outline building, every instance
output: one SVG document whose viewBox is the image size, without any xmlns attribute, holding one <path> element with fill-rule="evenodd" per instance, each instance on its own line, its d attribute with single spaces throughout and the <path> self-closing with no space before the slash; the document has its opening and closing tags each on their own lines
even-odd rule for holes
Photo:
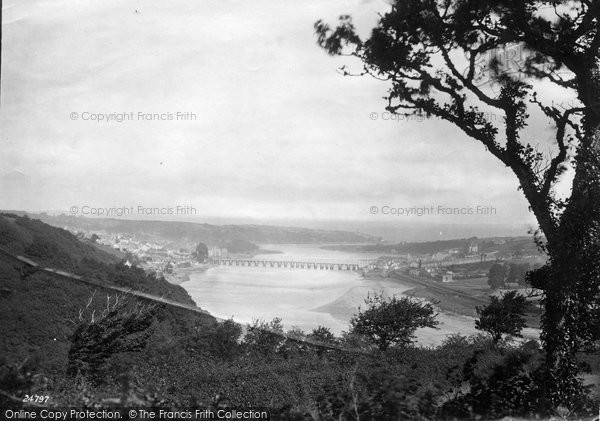
<svg viewBox="0 0 600 421">
<path fill-rule="evenodd" d="M 165 273 L 170 274 L 172 274 L 174 271 L 175 265 L 171 262 L 169 262 L 165 267 Z"/>
<path fill-rule="evenodd" d="M 478 243 L 475 241 L 471 241 L 468 246 L 467 253 L 467 254 L 472 255 L 476 254 L 479 252 Z"/>
<path fill-rule="evenodd" d="M 440 282 L 445 283 L 452 282 L 454 273 L 450 271 L 445 271 L 436 275 L 435 279 Z"/>
<path fill-rule="evenodd" d="M 220 257 L 224 257 L 228 256 L 228 251 L 226 248 L 222 248 L 215 246 L 213 246 L 208 249 L 208 257 L 216 258 Z"/>
</svg>

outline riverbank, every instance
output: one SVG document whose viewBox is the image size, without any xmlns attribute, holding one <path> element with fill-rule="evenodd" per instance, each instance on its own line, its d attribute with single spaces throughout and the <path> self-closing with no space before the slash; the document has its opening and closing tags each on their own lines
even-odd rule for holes
<svg viewBox="0 0 600 421">
<path fill-rule="evenodd" d="M 405 292 L 413 288 L 411 285 L 406 285 L 384 277 L 371 275 L 363 278 L 361 285 L 350 288 L 343 294 L 334 300 L 324 305 L 311 309 L 311 311 L 327 313 L 339 321 L 349 323 L 350 318 L 357 313 L 359 306 L 364 306 L 364 301 L 368 295 L 372 295 L 376 293 L 381 293 L 386 297 L 390 297 L 394 295 L 404 295 Z"/>
<path fill-rule="evenodd" d="M 176 273 L 172 274 L 165 274 L 164 276 L 167 281 L 172 284 L 180 285 L 191 280 L 191 275 L 202 273 L 208 270 L 212 266 L 208 264 L 201 264 L 187 268 L 177 268 Z"/>
<path fill-rule="evenodd" d="M 364 304 L 364 300 L 368 294 L 381 293 L 386 297 L 397 296 L 409 296 L 433 302 L 435 307 L 439 314 L 437 318 L 439 322 L 437 329 L 425 328 L 416 331 L 417 343 L 422 346 L 438 346 L 449 336 L 454 334 L 471 335 L 483 333 L 475 328 L 476 313 L 475 306 L 487 304 L 487 295 L 477 292 L 470 296 L 462 290 L 459 284 L 450 287 L 425 284 L 412 278 L 397 275 L 389 277 L 376 273 L 370 273 L 365 276 L 363 285 L 351 288 L 341 296 L 327 304 L 312 309 L 312 311 L 327 313 L 339 321 L 349 323 L 352 316 L 358 312 L 358 307 Z M 540 331 L 533 326 L 529 326 L 523 330 L 523 336 L 528 339 L 537 339 Z"/>
</svg>

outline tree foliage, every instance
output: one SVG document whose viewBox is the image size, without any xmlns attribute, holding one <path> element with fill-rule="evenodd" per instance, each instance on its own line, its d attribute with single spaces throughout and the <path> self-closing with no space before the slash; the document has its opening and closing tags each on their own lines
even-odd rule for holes
<svg viewBox="0 0 600 421">
<path fill-rule="evenodd" d="M 488 274 L 488 285 L 493 289 L 497 289 L 505 287 L 505 280 L 506 270 L 505 266 L 501 264 L 495 263 L 490 268 Z"/>
<path fill-rule="evenodd" d="M 338 340 L 329 328 L 323 326 L 319 326 L 313 329 L 310 334 L 307 335 L 308 338 L 316 342 L 328 344 L 332 344 L 334 345 L 338 343 Z"/>
<path fill-rule="evenodd" d="M 155 313 L 158 308 L 154 305 L 144 305 L 123 295 L 117 295 L 113 297 L 107 296 L 105 309 L 97 315 L 95 311 L 86 312 L 93 299 L 93 295 L 85 308 L 80 310 L 78 325 L 70 337 L 71 345 L 68 356 L 68 368 L 67 373 L 71 375 L 82 374 L 96 380 L 100 380 L 105 371 L 107 360 L 116 353 L 139 351 L 144 348 L 151 333 L 149 329 L 153 322 Z"/>
<path fill-rule="evenodd" d="M 232 319 L 228 319 L 220 322 L 216 321 L 208 326 L 202 325 L 198 326 L 196 332 L 194 339 L 194 345 L 193 349 L 203 349 L 207 351 L 213 356 L 225 360 L 231 360 L 239 354 L 241 346 L 242 326 L 237 323 Z"/>
<path fill-rule="evenodd" d="M 524 318 L 526 305 L 526 298 L 515 291 L 511 291 L 504 294 L 501 299 L 495 296 L 490 296 L 491 302 L 485 307 L 476 307 L 478 318 L 475 323 L 475 327 L 480 330 L 490 333 L 495 343 L 501 340 L 503 335 L 507 335 L 520 337 L 522 329 L 527 325 Z"/>
<path fill-rule="evenodd" d="M 351 318 L 350 325 L 350 332 L 368 337 L 381 351 L 385 351 L 392 345 L 410 345 L 414 340 L 414 333 L 418 328 L 427 327 L 433 328 L 437 326 L 436 315 L 432 303 L 422 303 L 406 297 L 399 298 L 395 296 L 386 299 L 382 294 L 376 294 L 365 299 L 366 309 L 359 308 L 358 313 Z"/>
<path fill-rule="evenodd" d="M 282 322 L 280 318 L 275 318 L 269 322 L 266 322 L 262 320 L 254 320 L 253 324 L 247 326 L 247 332 L 244 338 L 243 343 L 246 348 L 254 352 L 267 356 L 273 356 L 278 350 L 281 345 L 284 341 L 284 332 Z"/>
<path fill-rule="evenodd" d="M 381 15 L 367 40 L 358 37 L 350 16 L 343 15 L 335 29 L 320 20 L 315 25 L 319 45 L 332 55 L 346 55 L 358 58 L 362 64 L 361 74 L 368 74 L 391 84 L 387 98 L 387 111 L 403 115 L 436 116 L 456 126 L 469 137 L 479 142 L 490 153 L 513 172 L 542 232 L 534 233 L 538 246 L 548 254 L 549 264 L 531 276 L 537 288 L 543 291 L 542 339 L 546 354 L 547 393 L 549 406 L 570 405 L 582 391 L 577 376 L 578 369 L 575 356 L 579 350 L 600 339 L 596 319 L 600 304 L 600 180 L 600 2 L 585 0 L 393 0 L 388 12 Z M 551 144 L 539 138 L 539 131 L 527 130 L 530 116 L 534 113 L 550 121 L 555 128 Z M 570 196 L 565 198 L 557 193 L 556 185 L 570 167 L 573 171 Z M 560 93 L 561 101 L 554 101 L 535 92 L 542 83 Z M 506 51 L 516 49 L 524 55 L 515 68 Z M 490 115 L 502 115 L 502 120 L 494 121 Z M 353 74 L 345 67 L 341 69 L 345 75 Z M 573 97 L 566 105 L 562 99 Z"/>
<path fill-rule="evenodd" d="M 530 269 L 529 263 L 509 263 L 507 276 L 506 281 L 512 283 L 517 283 L 520 285 L 526 285 L 526 277 L 527 273 Z"/>
<path fill-rule="evenodd" d="M 192 257 L 196 259 L 197 261 L 201 263 L 205 262 L 208 257 L 208 248 L 206 244 L 202 243 L 198 243 L 193 253 L 192 252 Z"/>
</svg>

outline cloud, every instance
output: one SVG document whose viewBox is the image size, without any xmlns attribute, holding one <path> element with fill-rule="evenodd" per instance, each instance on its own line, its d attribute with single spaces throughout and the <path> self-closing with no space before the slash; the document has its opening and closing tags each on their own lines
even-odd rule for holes
<svg viewBox="0 0 600 421">
<path fill-rule="evenodd" d="M 3 152 L 0 163 L 8 172 L 3 179 L 3 208 L 66 209 L 72 204 L 112 205 L 146 203 L 165 206 L 177 202 L 198 203 L 207 215 L 230 216 L 324 218 L 372 218 L 366 211 L 370 203 L 393 203 L 413 205 L 425 202 L 446 203 L 501 202 L 506 211 L 503 221 L 529 217 L 512 175 L 474 142 L 444 122 L 372 120 L 371 113 L 383 114 L 386 83 L 367 78 L 343 78 L 335 70 L 345 60 L 328 56 L 316 46 L 312 26 L 319 17 L 332 22 L 339 14 L 352 13 L 360 31 L 366 36 L 387 4 L 381 1 L 283 2 L 264 0 L 250 3 L 239 0 L 230 2 L 181 0 L 177 4 L 154 0 L 22 1 L 8 2 L 4 36 L 2 135 Z M 162 113 L 176 116 L 178 112 L 195 114 L 194 120 L 139 120 L 138 114 Z M 133 114 L 132 120 L 96 122 L 83 117 L 125 114 Z M 13 178 L 16 170 L 28 175 L 27 182 Z"/>
</svg>

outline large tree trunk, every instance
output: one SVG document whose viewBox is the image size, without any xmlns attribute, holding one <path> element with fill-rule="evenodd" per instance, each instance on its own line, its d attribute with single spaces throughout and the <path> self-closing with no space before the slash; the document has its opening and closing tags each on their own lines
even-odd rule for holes
<svg viewBox="0 0 600 421">
<path fill-rule="evenodd" d="M 580 98 L 588 108 L 583 121 L 585 137 L 576 154 L 576 170 L 571 197 L 561 219 L 556 237 L 548 246 L 551 263 L 545 290 L 545 309 L 542 321 L 542 338 L 547 353 L 546 360 L 547 375 L 546 384 L 549 402 L 552 406 L 563 405 L 568 407 L 574 405 L 581 390 L 577 375 L 578 371 L 576 354 L 585 345 L 599 337 L 597 315 L 597 307 L 600 284 L 600 114 L 596 104 L 600 101 L 600 78 L 597 71 L 590 71 L 580 90 Z"/>
</svg>

